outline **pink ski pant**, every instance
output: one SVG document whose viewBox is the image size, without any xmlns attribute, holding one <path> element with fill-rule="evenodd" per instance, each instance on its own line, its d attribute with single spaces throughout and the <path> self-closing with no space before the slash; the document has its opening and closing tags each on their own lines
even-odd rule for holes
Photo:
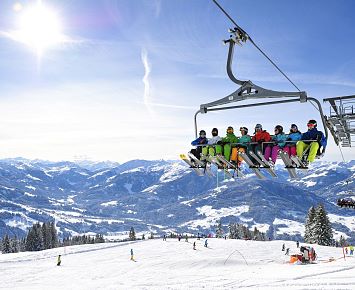
<svg viewBox="0 0 355 290">
<path fill-rule="evenodd" d="M 277 145 L 273 145 L 275 146 L 268 146 L 265 148 L 265 152 L 264 156 L 266 160 L 269 160 L 271 156 L 272 163 L 276 163 L 278 152 L 281 148 Z M 290 146 L 286 146 L 282 149 L 285 153 L 286 151 L 290 157 L 291 155 L 295 156 L 296 154 L 296 147 L 294 146 L 288 147 Z"/>
</svg>

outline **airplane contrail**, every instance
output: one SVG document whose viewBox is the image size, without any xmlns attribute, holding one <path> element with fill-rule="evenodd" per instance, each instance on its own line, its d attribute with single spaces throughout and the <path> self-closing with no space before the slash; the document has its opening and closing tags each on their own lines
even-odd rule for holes
<svg viewBox="0 0 355 290">
<path fill-rule="evenodd" d="M 145 73 L 142 80 L 144 84 L 144 92 L 143 99 L 144 103 L 150 112 L 152 112 L 152 110 L 150 104 L 150 86 L 149 77 L 151 70 L 151 68 L 148 59 L 148 54 L 145 48 L 143 48 L 141 52 L 141 57 L 145 72 Z"/>
</svg>

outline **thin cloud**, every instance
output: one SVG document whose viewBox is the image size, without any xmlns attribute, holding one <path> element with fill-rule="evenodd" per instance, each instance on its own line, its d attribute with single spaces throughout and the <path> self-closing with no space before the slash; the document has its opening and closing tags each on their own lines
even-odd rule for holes
<svg viewBox="0 0 355 290">
<path fill-rule="evenodd" d="M 155 16 L 158 18 L 160 16 L 161 8 L 161 0 L 156 0 L 154 1 L 155 11 Z"/>
<path fill-rule="evenodd" d="M 190 106 L 174 105 L 170 104 L 156 103 L 150 103 L 150 106 L 162 107 L 169 108 L 177 109 L 190 110 L 195 110 L 198 108 L 196 107 Z"/>
</svg>

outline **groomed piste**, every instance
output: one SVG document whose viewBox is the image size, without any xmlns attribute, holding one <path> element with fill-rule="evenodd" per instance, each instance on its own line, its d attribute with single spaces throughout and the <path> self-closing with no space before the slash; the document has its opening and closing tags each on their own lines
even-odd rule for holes
<svg viewBox="0 0 355 290">
<path fill-rule="evenodd" d="M 290 255 L 298 252 L 296 242 L 279 240 L 266 242 L 208 238 L 208 248 L 204 247 L 204 239 L 199 240 L 191 239 L 187 242 L 168 238 L 166 242 L 160 239 L 120 243 L 110 243 L 91 245 L 74 246 L 37 252 L 27 252 L 12 254 L 0 255 L 1 289 L 204 289 L 354 289 L 355 281 L 355 258 L 349 255 L 344 258 L 342 248 L 338 248 L 312 245 L 317 253 L 317 259 L 315 264 L 289 264 L 290 258 L 281 250 L 284 242 L 286 248 L 290 248 Z M 58 253 L 62 255 L 62 262 L 60 267 L 56 266 Z M 133 248 L 135 261 L 130 261 L 130 252 Z M 193 242 L 196 242 L 196 250 L 193 250 Z"/>
</svg>

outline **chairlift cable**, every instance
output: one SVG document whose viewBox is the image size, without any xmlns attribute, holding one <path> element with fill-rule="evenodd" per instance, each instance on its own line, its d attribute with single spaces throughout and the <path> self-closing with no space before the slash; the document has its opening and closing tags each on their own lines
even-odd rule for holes
<svg viewBox="0 0 355 290">
<path fill-rule="evenodd" d="M 338 145 L 342 158 L 343 162 L 345 163 L 346 162 L 342 151 L 341 148 L 340 144 Z"/>
<path fill-rule="evenodd" d="M 290 78 L 277 66 L 275 62 L 272 61 L 270 57 L 268 57 L 264 51 L 259 47 L 245 31 L 234 21 L 231 17 L 221 6 L 216 0 L 213 0 L 213 1 L 227 17 L 237 28 L 247 35 L 247 36 L 250 41 L 254 46 L 263 56 L 267 58 L 272 65 L 296 88 L 300 93 L 300 90 Z"/>
</svg>

